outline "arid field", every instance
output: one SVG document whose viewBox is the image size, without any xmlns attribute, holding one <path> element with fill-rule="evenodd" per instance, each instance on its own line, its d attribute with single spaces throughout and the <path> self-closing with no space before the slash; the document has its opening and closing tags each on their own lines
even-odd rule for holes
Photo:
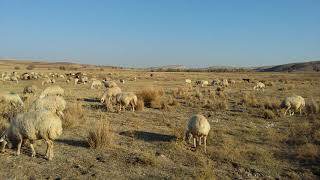
<svg viewBox="0 0 320 180">
<path fill-rule="evenodd" d="M 20 75 L 26 72 L 35 72 L 44 74 L 55 73 L 62 75 L 80 72 L 88 74 L 89 82 L 85 84 L 66 83 L 66 78 L 56 77 L 54 85 L 62 87 L 65 91 L 64 99 L 68 102 L 63 121 L 63 133 L 54 143 L 54 157 L 51 162 L 44 158 L 46 145 L 42 139 L 35 143 L 36 157 L 32 157 L 28 142 L 23 145 L 21 155 L 16 156 L 14 143 L 12 148 L 6 148 L 6 152 L 0 154 L 0 179 L 318 179 L 320 175 L 320 115 L 319 111 L 320 97 L 320 72 L 308 73 L 276 73 L 242 72 L 217 73 L 213 72 L 149 72 L 141 70 L 78 66 L 58 64 L 38 65 L 0 63 L 0 73 L 17 71 Z M 133 112 L 129 110 L 117 112 L 117 106 L 101 103 L 100 99 L 107 88 L 91 89 L 91 77 L 100 80 L 107 78 L 116 82 L 123 92 L 135 92 L 139 100 L 137 111 Z M 192 143 L 188 143 L 183 139 L 187 123 L 192 114 L 202 114 L 208 119 L 211 129 L 208 138 L 206 154 L 202 145 L 194 148 Z M 23 97 L 24 86 L 34 85 L 38 88 L 35 97 L 22 98 L 24 101 L 24 112 L 28 111 L 31 103 L 49 84 L 41 85 L 46 78 L 42 77 L 36 80 L 0 81 L 0 90 L 16 93 Z M 299 95 L 305 99 L 306 104 L 301 115 L 297 112 L 292 116 L 284 115 L 284 109 L 279 108 L 281 102 L 286 96 Z M 5 114 L 12 109 L 1 106 L 0 135 L 10 123 Z M 210 85 L 211 81 L 217 79 L 235 80 L 226 87 Z M 263 82 L 266 86 L 264 91 L 254 91 L 253 88 L 257 82 Z M 209 85 L 204 87 L 195 84 L 196 80 L 207 80 Z M 193 82 L 187 85 L 185 79 L 189 79 Z M 124 80 L 125 84 L 119 83 L 120 79 Z M 242 80 L 250 78 L 250 82 Z"/>
</svg>

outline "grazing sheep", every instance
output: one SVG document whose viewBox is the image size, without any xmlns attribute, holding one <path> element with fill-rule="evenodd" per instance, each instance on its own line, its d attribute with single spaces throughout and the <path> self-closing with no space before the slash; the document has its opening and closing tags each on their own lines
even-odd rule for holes
<svg viewBox="0 0 320 180">
<path fill-rule="evenodd" d="M 118 80 L 120 81 L 120 83 L 124 84 L 125 82 L 125 80 L 123 79 Z"/>
<path fill-rule="evenodd" d="M 193 82 L 189 79 L 185 79 L 185 83 L 187 84 L 191 84 Z"/>
<path fill-rule="evenodd" d="M 103 104 L 108 97 L 108 99 L 110 102 L 112 98 L 118 96 L 116 95 L 122 92 L 120 88 L 118 87 L 111 87 L 113 88 L 108 88 L 105 92 L 101 98 L 101 104 L 102 102 Z"/>
<path fill-rule="evenodd" d="M 119 87 L 118 86 L 114 81 L 111 81 L 103 80 L 104 86 L 107 88 Z"/>
<path fill-rule="evenodd" d="M 93 80 L 91 85 L 91 89 L 98 88 L 98 89 L 102 86 L 103 86 L 102 82 L 98 80 Z"/>
<path fill-rule="evenodd" d="M 231 84 L 236 84 L 236 81 L 234 80 L 230 80 L 232 79 L 228 80 L 228 83 Z"/>
<path fill-rule="evenodd" d="M 126 108 L 128 105 L 131 105 L 133 113 L 135 110 L 136 105 L 137 107 L 137 101 L 138 99 L 136 95 L 132 92 L 123 92 L 118 94 L 117 93 L 116 100 L 116 101 L 119 105 L 119 113 L 123 107 L 124 112 Z"/>
<path fill-rule="evenodd" d="M 10 81 L 16 81 L 14 82 L 18 83 L 18 77 L 14 75 L 10 76 Z"/>
<path fill-rule="evenodd" d="M 35 94 L 38 88 L 36 87 L 38 86 L 33 85 L 29 85 L 24 88 L 23 93 L 24 95 L 29 94 Z"/>
<path fill-rule="evenodd" d="M 42 98 L 39 98 L 33 102 L 30 108 L 30 111 L 34 111 L 41 110 L 45 109 L 58 114 L 59 116 L 63 117 L 63 111 L 65 110 L 66 106 L 66 101 L 62 98 L 64 97 L 56 96 L 46 96 Z"/>
<path fill-rule="evenodd" d="M 201 85 L 201 87 L 207 86 L 209 83 L 208 81 L 204 80 L 198 80 L 194 83 L 196 83 L 196 85 Z"/>
<path fill-rule="evenodd" d="M 218 79 L 216 79 L 212 81 L 211 84 L 212 86 L 216 85 L 220 85 L 221 81 Z"/>
<path fill-rule="evenodd" d="M 229 85 L 228 81 L 229 80 L 225 79 L 221 82 L 221 86 L 226 87 L 230 86 Z"/>
<path fill-rule="evenodd" d="M 55 83 L 55 79 L 53 79 L 47 78 L 46 80 L 42 81 L 42 85 L 49 84 L 54 84 Z"/>
<path fill-rule="evenodd" d="M 22 100 L 18 94 L 7 92 L 0 92 L 0 103 L 5 102 L 5 103 L 9 103 L 15 107 L 23 107 L 24 105 L 24 104 Z"/>
<path fill-rule="evenodd" d="M 186 132 L 185 137 L 186 139 L 184 140 L 190 141 L 190 137 L 192 136 L 194 145 L 195 148 L 198 140 L 199 145 L 201 145 L 202 138 L 203 138 L 204 145 L 205 151 L 206 154 L 206 149 L 207 137 L 209 133 L 210 129 L 210 125 L 207 119 L 202 115 L 196 114 L 198 115 L 193 115 L 190 119 L 188 123 Z"/>
<path fill-rule="evenodd" d="M 64 94 L 64 90 L 59 86 L 51 86 L 47 87 L 40 95 L 40 98 L 42 98 L 46 96 L 63 96 Z"/>
<path fill-rule="evenodd" d="M 265 87 L 265 84 L 261 82 L 257 82 L 257 83 L 253 88 L 253 90 L 257 90 L 256 91 L 260 90 L 264 91 Z"/>
<path fill-rule="evenodd" d="M 0 142 L 3 143 L 2 147 L 1 152 L 5 152 L 5 147 L 7 143 L 8 139 L 11 135 L 15 136 L 18 140 L 17 155 L 20 155 L 21 151 L 21 146 L 25 140 L 29 140 L 32 153 L 31 157 L 35 157 L 36 152 L 33 146 L 34 141 L 43 139 L 47 142 L 46 158 L 51 161 L 53 157 L 53 141 L 59 137 L 62 133 L 62 123 L 60 118 L 56 114 L 46 110 L 41 110 L 39 111 L 35 111 L 22 113 L 17 115 L 16 117 L 12 119 L 10 123 L 10 127 L 6 130 L 5 134 L 0 138 Z"/>
<path fill-rule="evenodd" d="M 282 108 L 286 108 L 284 115 L 286 115 L 287 111 L 289 111 L 289 116 L 293 116 L 295 111 L 299 110 L 301 116 L 302 112 L 302 110 L 305 106 L 305 101 L 303 97 L 294 95 L 296 96 L 293 96 L 287 97 L 281 102 L 280 107 Z M 291 109 L 293 109 L 292 113 L 291 110 Z"/>
</svg>

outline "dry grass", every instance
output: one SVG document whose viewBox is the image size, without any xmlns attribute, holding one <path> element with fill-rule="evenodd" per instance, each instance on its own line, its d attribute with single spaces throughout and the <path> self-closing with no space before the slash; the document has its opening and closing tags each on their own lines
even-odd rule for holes
<svg viewBox="0 0 320 180">
<path fill-rule="evenodd" d="M 315 159 L 320 157 L 319 145 L 312 144 L 308 143 L 309 144 L 306 144 L 299 146 L 295 149 L 295 154 L 298 159 L 300 159 L 307 160 L 305 159 L 311 160 L 315 160 Z"/>
<path fill-rule="evenodd" d="M 143 111 L 144 109 L 144 101 L 140 99 L 138 99 L 136 109 L 138 111 Z"/>
<path fill-rule="evenodd" d="M 87 141 L 90 147 L 94 149 L 105 149 L 111 145 L 113 137 L 113 134 L 112 134 L 109 122 L 105 119 L 100 119 L 90 131 L 89 130 Z"/>
<path fill-rule="evenodd" d="M 306 104 L 306 108 L 307 114 L 315 114 L 319 113 L 319 106 L 317 102 L 313 99 L 311 99 L 311 101 Z"/>
<path fill-rule="evenodd" d="M 138 98 L 143 100 L 146 107 L 156 108 L 160 108 L 161 106 L 161 100 L 160 100 L 164 93 L 164 91 L 162 89 L 151 87 L 143 89 L 141 91 L 137 93 Z"/>
<path fill-rule="evenodd" d="M 268 119 L 275 119 L 276 118 L 276 114 L 272 111 L 268 109 L 265 109 L 263 112 L 263 118 Z"/>
<path fill-rule="evenodd" d="M 63 128 L 69 128 L 74 127 L 80 124 L 84 121 L 85 116 L 85 112 L 83 108 L 81 103 L 70 103 L 72 104 L 68 104 L 64 112 L 64 117 L 62 122 L 63 126 Z"/>
<path fill-rule="evenodd" d="M 248 106 L 251 107 L 257 107 L 258 105 L 258 101 L 256 97 L 253 93 L 246 93 L 243 98 L 243 103 Z"/>
</svg>

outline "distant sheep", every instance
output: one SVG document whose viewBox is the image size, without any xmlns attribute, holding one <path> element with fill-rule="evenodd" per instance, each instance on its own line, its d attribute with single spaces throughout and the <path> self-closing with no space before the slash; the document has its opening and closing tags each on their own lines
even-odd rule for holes
<svg viewBox="0 0 320 180">
<path fill-rule="evenodd" d="M 116 98 L 116 102 L 119 104 L 119 113 L 122 109 L 125 110 L 127 106 L 131 105 L 133 113 L 135 110 L 135 108 L 137 105 L 138 98 L 137 97 L 133 92 L 123 92 L 118 94 L 117 94 Z"/>
<path fill-rule="evenodd" d="M 125 80 L 124 79 L 120 79 L 119 82 L 123 84 L 125 83 Z"/>
<path fill-rule="evenodd" d="M 230 86 L 229 85 L 229 83 L 227 79 L 225 79 L 221 82 L 221 86 L 226 87 Z"/>
<path fill-rule="evenodd" d="M 197 145 L 197 140 L 200 146 L 201 144 L 202 138 L 204 143 L 205 152 L 206 154 L 207 137 L 209 133 L 210 129 L 210 125 L 207 119 L 202 115 L 196 114 L 198 115 L 193 115 L 190 119 L 187 126 L 185 141 L 190 141 L 190 137 L 192 136 L 194 145 L 195 148 Z"/>
<path fill-rule="evenodd" d="M 196 83 L 196 85 L 201 85 L 201 87 L 207 86 L 209 83 L 208 81 L 204 80 L 197 80 Z"/>
<path fill-rule="evenodd" d="M 108 101 L 112 101 L 110 100 L 115 97 L 120 93 L 122 92 L 120 88 L 118 87 L 111 87 L 113 88 L 108 88 L 103 95 L 100 100 L 102 104 L 103 103 L 107 100 L 105 99 L 108 99 Z"/>
<path fill-rule="evenodd" d="M 187 84 L 191 84 L 192 83 L 191 79 L 185 79 L 185 83 Z"/>
<path fill-rule="evenodd" d="M 37 86 L 33 85 L 29 85 L 25 87 L 23 91 L 23 93 L 24 95 L 29 94 L 36 94 L 37 88 L 38 90 Z"/>
<path fill-rule="evenodd" d="M 99 87 L 103 86 L 102 82 L 98 80 L 93 80 L 91 85 L 91 89 L 97 88 L 101 88 Z"/>
<path fill-rule="evenodd" d="M 42 98 L 46 96 L 63 96 L 64 94 L 64 90 L 59 86 L 51 86 L 47 87 L 40 95 L 40 98 Z"/>
<path fill-rule="evenodd" d="M 302 110 L 305 106 L 305 101 L 303 97 L 299 96 L 289 96 L 291 97 L 287 97 L 281 102 L 280 107 L 282 108 L 286 108 L 284 115 L 286 115 L 287 111 L 289 111 L 289 116 L 293 116 L 295 111 L 299 110 L 301 116 L 302 112 Z M 293 109 L 293 111 L 290 110 Z"/>
<path fill-rule="evenodd" d="M 49 78 L 47 79 L 43 81 L 42 80 L 42 85 L 49 84 L 54 84 L 55 83 L 55 79 L 51 79 Z"/>
<path fill-rule="evenodd" d="M 3 143 L 2 147 L 1 152 L 5 152 L 5 147 L 8 141 L 8 137 L 14 136 L 18 139 L 18 143 L 16 155 L 20 155 L 21 151 L 21 146 L 25 140 L 29 140 L 32 153 L 31 157 L 35 157 L 36 152 L 33 146 L 34 141 L 37 140 L 44 139 L 47 144 L 46 157 L 48 160 L 52 160 L 54 155 L 53 154 L 53 141 L 59 137 L 62 133 L 62 123 L 60 118 L 56 114 L 46 110 L 42 110 L 38 111 L 35 111 L 18 114 L 18 115 L 10 121 L 10 126 L 0 138 L 0 142 Z"/>
<path fill-rule="evenodd" d="M 257 82 L 257 84 L 252 88 L 257 91 L 260 90 L 264 91 L 265 87 L 265 84 L 261 82 Z"/>
</svg>

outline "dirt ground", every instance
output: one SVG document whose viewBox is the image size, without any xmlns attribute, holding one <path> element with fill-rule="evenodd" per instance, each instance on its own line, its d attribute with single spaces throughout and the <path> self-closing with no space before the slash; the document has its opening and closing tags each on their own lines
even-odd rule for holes
<svg viewBox="0 0 320 180">
<path fill-rule="evenodd" d="M 56 84 L 64 88 L 66 93 L 64 97 L 68 103 L 80 103 L 84 110 L 84 121 L 79 122 L 75 127 L 65 128 L 63 134 L 54 144 L 55 158 L 51 161 L 47 161 L 44 157 L 46 145 L 43 141 L 38 141 L 35 146 L 38 155 L 32 159 L 30 148 L 24 145 L 21 156 L 15 156 L 15 149 L 6 149 L 5 153 L 0 154 L 0 179 L 318 179 L 320 175 L 320 128 L 320 118 L 319 111 L 312 113 L 305 108 L 303 114 L 296 113 L 293 117 L 283 116 L 281 111 L 274 107 L 269 107 L 266 103 L 279 104 L 284 97 L 295 94 L 305 98 L 309 108 L 312 98 L 319 106 L 320 96 L 320 73 L 235 73 L 157 72 L 147 72 L 135 70 L 118 70 L 114 69 L 96 70 L 88 70 L 84 69 L 78 71 L 87 72 L 89 76 L 101 79 L 107 76 L 116 81 L 123 91 L 130 91 L 138 93 L 144 88 L 153 87 L 164 91 L 159 108 L 146 108 L 142 111 L 110 112 L 98 101 L 105 89 L 90 89 L 90 83 L 82 85 L 67 84 L 64 79 L 58 78 Z M 202 146 L 195 148 L 181 139 L 184 129 L 189 118 L 196 113 L 203 114 L 209 121 L 211 128 L 208 139 L 207 155 Z M 91 149 L 87 143 L 88 131 L 101 119 L 109 122 L 113 138 L 111 144 L 105 149 Z M 0 82 L 0 91 L 11 91 L 22 95 L 23 88 L 27 85 L 34 84 L 41 90 L 48 86 L 41 86 L 41 80 L 20 80 L 18 84 L 11 82 Z M 194 81 L 200 79 L 211 81 L 215 79 L 233 79 L 237 82 L 220 91 L 214 86 L 201 87 L 195 86 Z M 253 91 L 254 83 L 243 82 L 242 78 L 249 78 L 255 82 L 262 81 L 267 85 L 265 91 Z M 57 72 L 61 74 L 70 72 L 57 69 L 47 69 L 43 68 L 31 70 L 37 72 Z M 0 67 L 0 72 L 7 71 L 13 71 L 13 67 Z M 185 79 L 191 79 L 193 82 L 191 87 L 185 84 Z M 118 79 L 125 79 L 125 84 L 119 84 Z M 20 69 L 19 73 L 32 71 Z M 137 77 L 136 82 L 131 79 Z"/>
</svg>

